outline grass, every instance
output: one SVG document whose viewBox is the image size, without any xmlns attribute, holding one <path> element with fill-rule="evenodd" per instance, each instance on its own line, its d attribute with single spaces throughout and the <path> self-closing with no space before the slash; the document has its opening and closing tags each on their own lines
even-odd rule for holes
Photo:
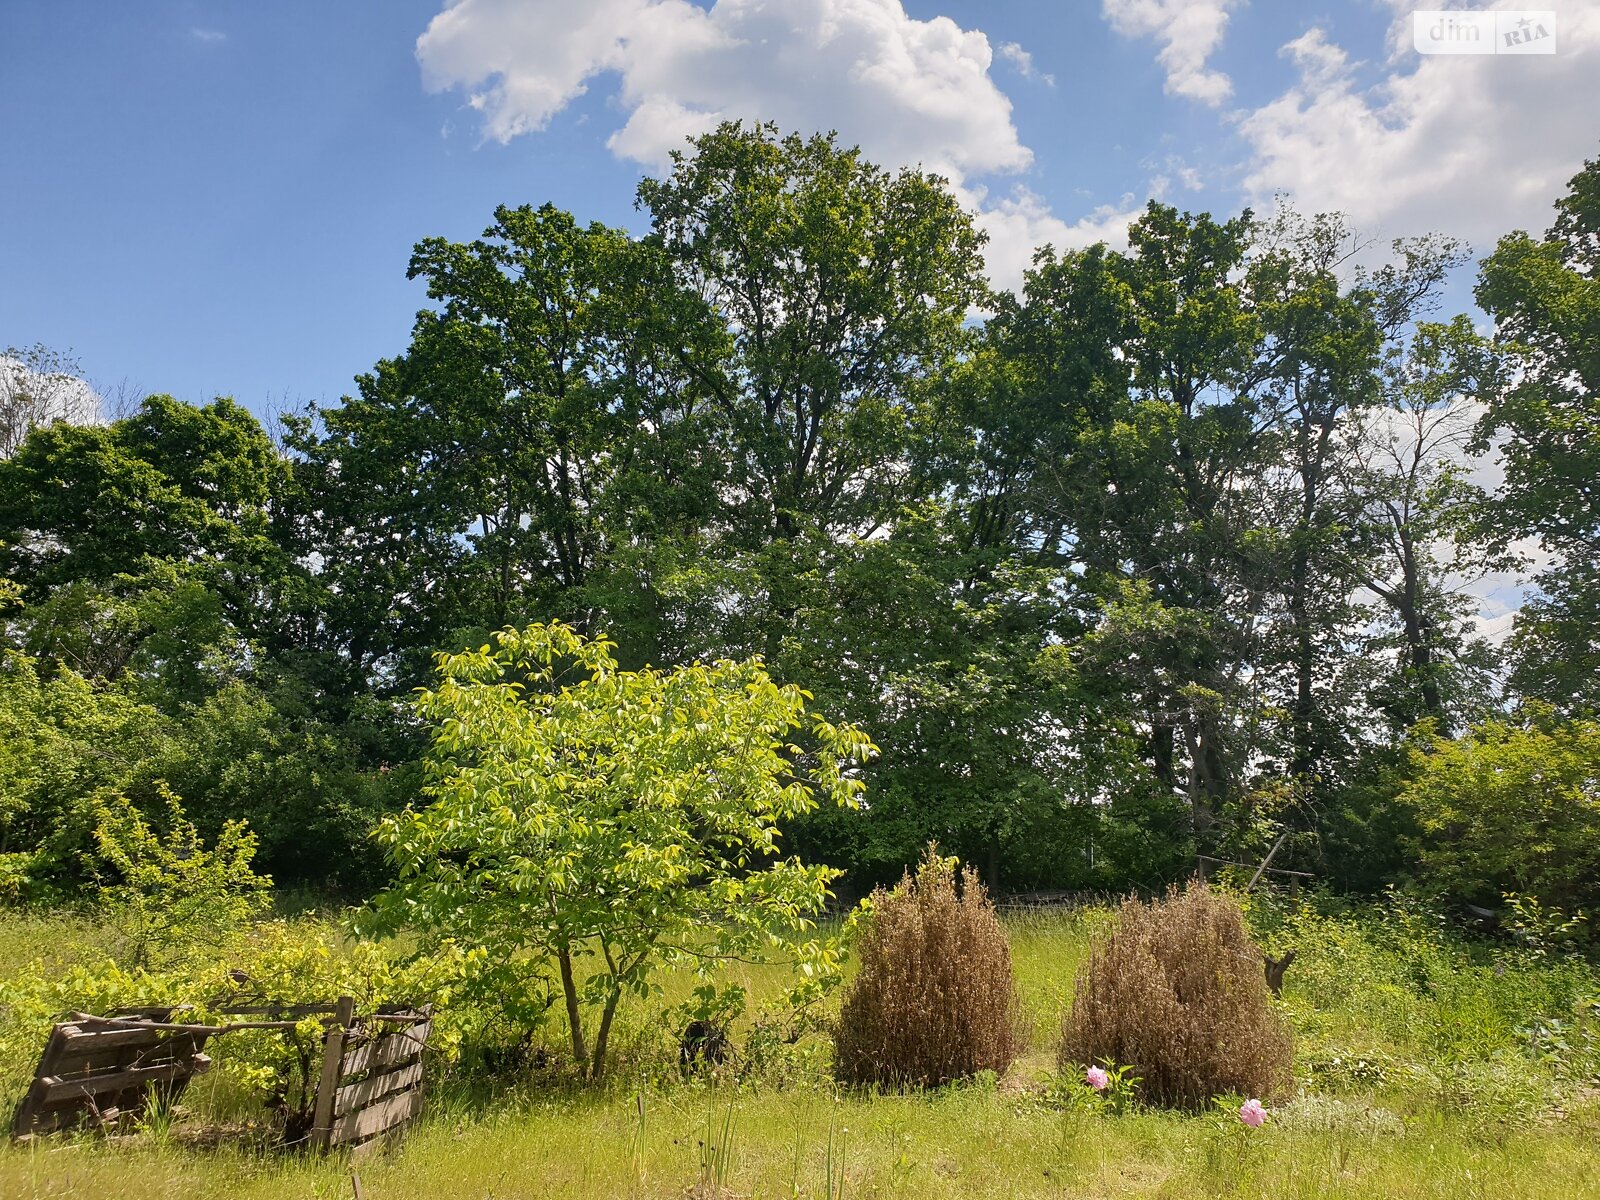
<svg viewBox="0 0 1600 1200">
<path fill-rule="evenodd" d="M 1301 1094 L 1253 1132 L 1223 1113 L 1191 1115 L 1146 1111 L 1108 1118 L 1052 1104 L 1046 1091 L 1059 1024 L 1099 912 L 1008 917 L 1015 965 L 1032 1031 L 1029 1053 L 1007 1076 L 921 1094 L 839 1093 L 828 1080 L 820 1045 L 798 1047 L 796 1064 L 735 1084 L 677 1080 L 670 1033 L 657 1014 L 689 986 L 671 979 L 657 1002 L 630 1010 L 613 1082 L 597 1092 L 581 1091 L 554 1069 L 513 1080 L 453 1079 L 436 1086 L 426 1116 L 392 1150 L 357 1163 L 364 1196 L 377 1200 L 731 1196 L 755 1198 L 1200 1196 L 1600 1198 L 1600 1102 L 1591 1073 L 1600 1067 L 1581 1021 L 1570 1020 L 1574 1000 L 1600 992 L 1592 967 L 1457 942 L 1420 917 L 1263 909 L 1253 914 L 1265 939 L 1302 950 L 1289 974 L 1285 1002 L 1296 1029 Z M 48 1139 L 0 1148 L 0 1197 L 252 1198 L 351 1197 L 350 1163 L 231 1148 L 200 1148 L 180 1124 L 176 1128 L 113 1139 Z M 63 943 L 69 927 L 46 918 L 0 918 L 0 977 L 15 972 Z M 741 977 L 755 999 L 775 991 L 783 976 L 747 967 Z M 208 1104 L 203 1086 L 189 1097 L 199 1120 Z M 93 941 L 93 928 L 78 922 L 70 936 Z M 1566 1050 L 1550 1050 L 1549 1029 Z"/>
</svg>

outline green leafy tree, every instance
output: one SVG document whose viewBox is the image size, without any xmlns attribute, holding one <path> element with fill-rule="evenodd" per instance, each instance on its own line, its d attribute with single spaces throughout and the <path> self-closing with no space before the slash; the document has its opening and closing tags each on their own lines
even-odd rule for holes
<svg viewBox="0 0 1600 1200">
<path fill-rule="evenodd" d="M 1541 594 L 1524 607 L 1515 639 L 1518 662 L 1513 681 L 1521 690 L 1566 707 L 1594 706 L 1600 697 L 1600 492 L 1593 483 L 1600 474 L 1600 161 L 1589 161 L 1556 204 L 1556 221 L 1541 240 L 1520 231 L 1505 236 L 1482 264 L 1475 297 L 1496 322 L 1496 341 L 1514 359 L 1507 386 L 1492 393 L 1480 430 L 1480 445 L 1494 444 L 1505 463 L 1506 481 L 1488 515 L 1504 539 L 1535 538 L 1555 560 L 1538 578 Z"/>
<path fill-rule="evenodd" d="M 706 606 L 702 646 L 710 653 L 761 653 L 783 665 L 782 640 L 809 593 L 832 580 L 837 547 L 889 529 L 904 507 L 930 496 L 927 455 L 932 414 L 931 386 L 967 349 L 966 316 L 985 297 L 980 254 L 982 238 L 943 181 L 916 171 L 885 172 L 829 136 L 781 136 L 774 126 L 728 123 L 696 140 L 689 153 L 676 153 L 668 177 L 643 181 L 637 198 L 685 290 L 707 297 L 726 333 L 723 354 L 689 362 L 726 431 L 731 476 L 718 491 L 722 503 L 707 531 L 717 557 L 728 565 L 716 603 Z"/>
<path fill-rule="evenodd" d="M 1600 723 L 1590 720 L 1561 721 L 1548 707 L 1528 708 L 1521 723 L 1501 718 L 1484 721 L 1456 740 L 1437 739 L 1413 756 L 1413 774 L 1399 800 L 1414 810 L 1422 829 L 1421 866 L 1423 879 L 1462 899 L 1496 906 L 1503 894 L 1516 893 L 1570 913 L 1600 904 Z"/>
<path fill-rule="evenodd" d="M 270 637 L 279 599 L 296 568 L 273 538 L 273 506 L 288 468 L 252 414 L 225 398 L 199 408 L 155 395 L 131 415 L 108 425 L 84 426 L 59 423 L 36 429 L 0 467 L 0 550 L 8 575 L 20 585 L 27 610 L 13 618 L 20 645 L 45 662 L 58 662 L 107 683 L 128 673 L 163 682 L 170 703 L 196 699 L 223 658 L 242 666 L 246 640 Z"/>
<path fill-rule="evenodd" d="M 360 394 L 320 413 L 320 429 L 304 419 L 292 423 L 292 442 L 305 457 L 297 526 L 306 553 L 317 557 L 331 637 L 362 679 L 401 686 L 420 677 L 433 650 L 487 630 L 554 615 L 589 623 L 606 607 L 646 628 L 659 614 L 636 594 L 651 575 L 651 546 L 691 528 L 729 457 L 681 360 L 714 355 L 717 333 L 699 299 L 679 288 L 659 247 L 600 224 L 580 226 L 570 214 L 549 207 L 500 208 L 482 238 L 463 244 L 432 237 L 417 244 L 408 275 L 425 279 L 436 308 L 419 312 L 408 351 L 359 379 Z M 609 586 L 615 555 L 634 568 L 623 585 Z"/>
<path fill-rule="evenodd" d="M 1383 401 L 1359 415 L 1353 434 L 1353 462 L 1345 474 L 1344 491 L 1356 516 L 1351 528 L 1355 546 L 1347 561 L 1358 568 L 1357 578 L 1378 597 L 1379 635 L 1369 643 L 1374 659 L 1395 662 L 1395 669 L 1377 679 L 1373 697 L 1397 735 L 1425 718 L 1446 735 L 1483 711 L 1493 696 L 1495 659 L 1487 644 L 1473 633 L 1475 606 L 1456 581 L 1476 578 L 1490 570 L 1511 568 L 1515 563 L 1483 536 L 1480 517 L 1490 506 L 1490 496 L 1468 477 L 1476 398 L 1492 391 L 1499 365 L 1492 347 L 1472 329 L 1470 318 L 1459 316 L 1447 323 L 1418 322 L 1405 345 L 1392 348 L 1382 374 Z"/>
<path fill-rule="evenodd" d="M 1127 255 L 1098 248 L 1059 256 L 1048 250 L 1038 256 L 1019 300 L 1003 301 L 993 338 L 1006 402 L 991 442 L 1028 481 L 1016 494 L 1034 515 L 1021 523 L 1035 551 L 1057 565 L 1084 630 L 1095 624 L 1103 605 L 1160 619 L 1117 621 L 1119 651 L 1103 661 L 1144 728 L 1146 761 L 1163 787 L 1188 799 L 1194 829 L 1205 838 L 1240 792 L 1258 705 L 1246 667 L 1255 660 L 1258 622 L 1269 592 L 1250 555 L 1249 533 L 1263 523 L 1260 480 L 1273 432 L 1260 358 L 1262 320 L 1242 282 L 1254 224 L 1250 213 L 1226 222 L 1153 204 L 1132 228 Z M 1161 645 L 1174 650 L 1163 613 L 1183 626 L 1183 655 L 1162 659 Z"/>
<path fill-rule="evenodd" d="M 603 1072 L 613 1019 L 624 994 L 647 992 L 653 969 L 688 960 L 707 968 L 731 958 L 777 954 L 801 961 L 808 972 L 833 970 L 836 951 L 810 934 L 836 871 L 780 856 L 780 822 L 812 810 L 821 800 L 852 805 L 863 788 L 853 771 L 875 748 L 860 730 L 829 723 L 808 709 L 806 692 L 772 682 L 758 661 L 697 664 L 673 670 L 619 671 L 609 643 L 552 623 L 502 631 L 479 650 L 439 658 L 439 683 L 419 696 L 418 710 L 434 727 L 426 807 L 390 818 L 378 832 L 399 880 L 377 903 L 381 919 L 481 949 L 505 971 L 542 974 L 553 959 L 569 1024 L 573 1058 L 595 1079 Z M 589 1003 L 600 1010 L 591 1032 L 582 1010 Z"/>
</svg>

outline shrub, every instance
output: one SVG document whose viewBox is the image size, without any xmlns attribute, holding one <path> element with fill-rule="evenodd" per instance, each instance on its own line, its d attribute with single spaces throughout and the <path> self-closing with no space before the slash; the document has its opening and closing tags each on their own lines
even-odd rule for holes
<svg viewBox="0 0 1600 1200">
<path fill-rule="evenodd" d="M 1488 720 L 1456 740 L 1435 738 L 1425 754 L 1419 749 L 1413 754 L 1414 777 L 1398 800 L 1414 812 L 1422 829 L 1422 883 L 1469 902 L 1499 907 L 1503 893 L 1516 893 L 1571 912 L 1600 905 L 1600 722 L 1589 720 L 1560 721 L 1548 710 L 1529 706 L 1518 724 L 1506 719 Z"/>
<path fill-rule="evenodd" d="M 939 859 L 931 847 L 914 878 L 908 873 L 892 893 L 876 892 L 860 946 L 860 968 L 845 997 L 835 1033 L 835 1071 L 846 1082 L 935 1086 L 986 1071 L 1005 1072 L 1020 1047 L 1018 1008 L 1007 937 L 974 870 L 966 869 L 958 896 L 954 860 Z"/>
<path fill-rule="evenodd" d="M 1064 1027 L 1059 1059 L 1064 1067 L 1106 1061 L 1129 1064 L 1142 1079 L 1145 1100 L 1174 1107 L 1199 1107 L 1221 1093 L 1270 1098 L 1287 1093 L 1292 1080 L 1292 1040 L 1269 997 L 1261 953 L 1247 935 L 1240 907 L 1230 898 L 1194 883 L 1185 890 L 1171 889 L 1165 900 L 1147 904 L 1131 898 L 1121 906 L 1113 933 L 1093 947 L 1078 975 L 1076 993 Z"/>
<path fill-rule="evenodd" d="M 137 967 L 179 962 L 200 950 L 214 951 L 217 946 L 264 912 L 270 903 L 271 879 L 252 870 L 257 840 L 242 820 L 225 824 L 212 849 L 206 849 L 195 825 L 186 818 L 180 799 L 163 785 L 157 787 L 167 807 L 168 829 L 159 833 L 130 802 L 116 794 L 96 800 L 98 823 L 94 832 L 98 855 L 116 877 L 102 887 L 101 896 L 107 917 L 124 935 L 126 954 Z"/>
</svg>

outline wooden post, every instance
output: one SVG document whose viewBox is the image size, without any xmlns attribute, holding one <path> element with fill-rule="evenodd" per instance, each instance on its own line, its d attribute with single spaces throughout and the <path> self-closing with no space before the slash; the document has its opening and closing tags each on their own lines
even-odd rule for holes
<svg viewBox="0 0 1600 1200">
<path fill-rule="evenodd" d="M 1265 858 L 1257 869 L 1246 889 L 1247 894 L 1254 891 L 1262 876 L 1269 868 L 1275 856 L 1285 843 L 1290 833 L 1286 828 L 1280 835 L 1268 852 Z"/>
<path fill-rule="evenodd" d="M 1276 959 L 1269 955 L 1263 953 L 1266 980 L 1273 996 L 1281 998 L 1285 973 L 1297 956 L 1297 950 L 1291 948 L 1280 958 Z"/>
<path fill-rule="evenodd" d="M 310 1145 L 316 1149 L 327 1149 L 331 1139 L 335 1101 L 340 1080 L 341 1066 L 346 1038 L 354 1016 L 354 997 L 342 996 L 338 999 L 334 1023 L 325 1036 L 323 1061 L 315 1098 L 315 1113 L 313 1126 L 309 1139 Z"/>
</svg>

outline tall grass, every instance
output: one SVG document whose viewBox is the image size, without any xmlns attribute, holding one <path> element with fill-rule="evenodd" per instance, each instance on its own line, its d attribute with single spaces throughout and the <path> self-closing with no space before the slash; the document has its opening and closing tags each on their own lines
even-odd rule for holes
<svg viewBox="0 0 1600 1200">
<path fill-rule="evenodd" d="M 1280 1008 L 1295 1030 L 1300 1094 L 1255 1132 L 1217 1117 L 1145 1111 L 1114 1119 L 1059 1107 L 1050 1088 L 1054 1040 L 1093 935 L 1110 927 L 1106 909 L 1005 917 L 1020 1000 L 1036 1031 L 1010 1075 L 918 1094 L 835 1093 L 823 1038 L 806 1039 L 807 1066 L 789 1074 L 683 1082 L 669 1010 L 688 995 L 693 978 L 666 978 L 666 993 L 629 1011 L 625 1052 L 608 1089 L 581 1090 L 553 1066 L 529 1062 L 516 1076 L 435 1076 L 427 1112 L 396 1149 L 354 1165 L 371 1200 L 639 1197 L 680 1200 L 710 1172 L 729 1194 L 753 1198 L 1162 1196 L 1172 1200 L 1216 1196 L 1449 1198 L 1600 1199 L 1600 1106 L 1589 1090 L 1600 1065 L 1580 1029 L 1582 1003 L 1600 995 L 1600 977 L 1585 963 L 1461 941 L 1430 915 L 1400 906 L 1290 905 L 1253 897 L 1248 907 L 1252 930 L 1269 951 L 1300 947 Z M 210 1148 L 198 1136 L 216 1105 L 238 1121 L 218 1040 L 219 1069 L 185 1095 L 187 1113 L 156 1137 L 53 1139 L 0 1147 L 0 1196 L 262 1199 L 351 1196 L 349 1164 L 277 1153 L 228 1139 Z M 93 936 L 79 922 L 0 916 L 0 961 L 23 965 L 48 952 L 52 938 Z M 785 972 L 753 968 L 738 975 L 751 994 L 751 1012 L 732 1031 L 736 1049 L 745 1043 L 753 1016 L 789 982 Z M 542 1035 L 554 1053 L 563 1033 L 553 1026 Z M 1570 1047 L 1552 1053 L 1547 1029 Z"/>
</svg>

